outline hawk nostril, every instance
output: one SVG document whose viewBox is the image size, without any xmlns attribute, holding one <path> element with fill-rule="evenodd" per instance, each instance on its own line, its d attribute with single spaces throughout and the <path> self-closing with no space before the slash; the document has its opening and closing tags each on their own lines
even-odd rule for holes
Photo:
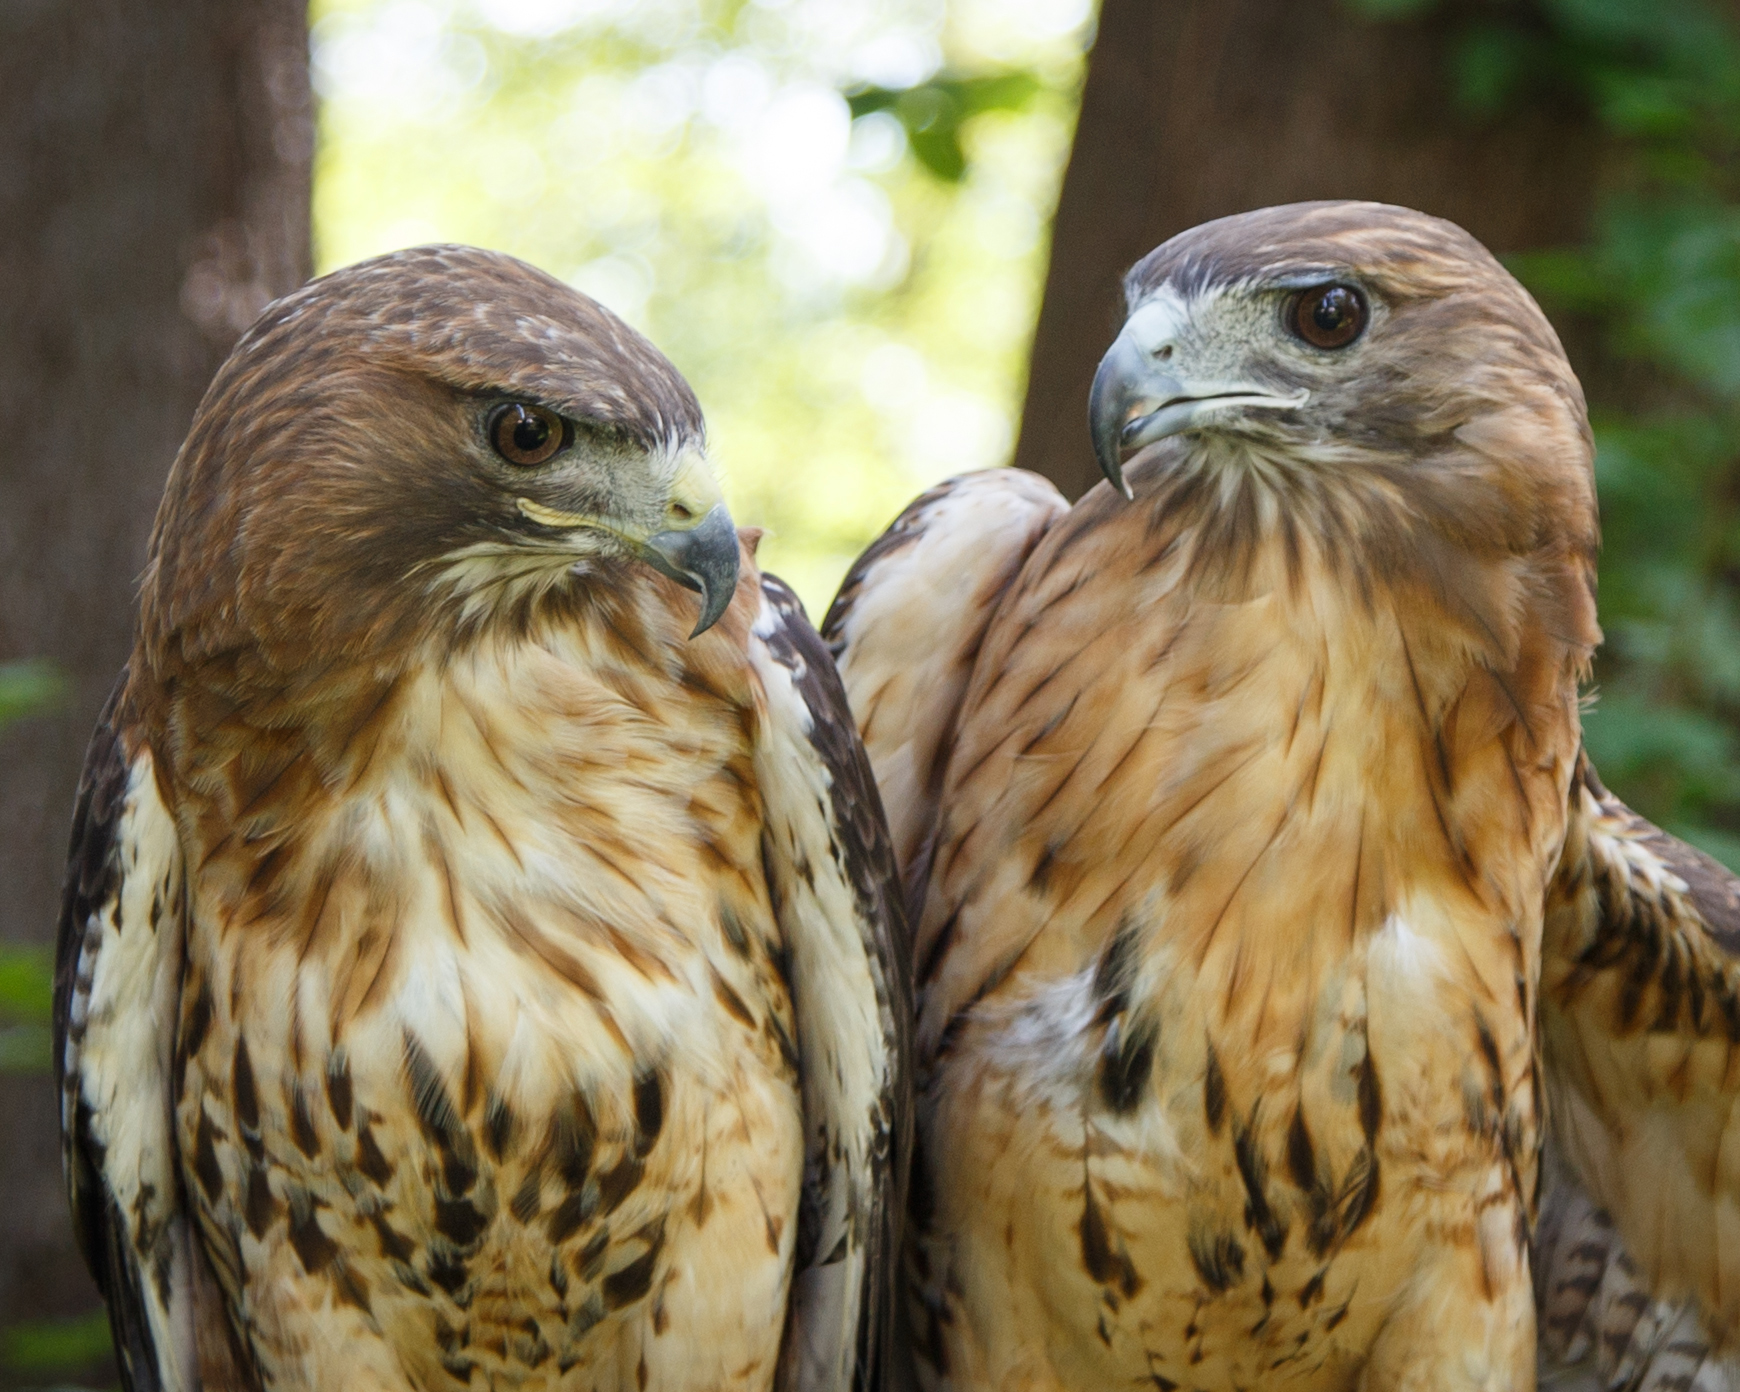
<svg viewBox="0 0 1740 1392">
<path fill-rule="evenodd" d="M 1173 345 L 1167 344 L 1156 351 L 1154 355 L 1157 361 L 1168 361 L 1173 355 L 1174 350 Z"/>
</svg>

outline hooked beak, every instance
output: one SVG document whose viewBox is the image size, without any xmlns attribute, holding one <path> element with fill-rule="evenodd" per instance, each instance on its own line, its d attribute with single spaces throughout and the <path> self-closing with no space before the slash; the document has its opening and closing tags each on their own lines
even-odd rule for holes
<svg viewBox="0 0 1740 1392">
<path fill-rule="evenodd" d="M 1304 405 L 1310 394 L 1305 389 L 1281 395 L 1252 382 L 1196 380 L 1179 360 L 1177 331 L 1183 325 L 1183 311 L 1174 304 L 1158 300 L 1142 306 L 1132 314 L 1098 367 L 1090 395 L 1089 423 L 1094 450 L 1104 476 L 1127 498 L 1134 497 L 1122 469 L 1124 459 L 1148 444 L 1198 427 L 1214 413 L 1237 408 L 1291 409 Z"/>
<path fill-rule="evenodd" d="M 671 487 L 665 515 L 666 527 L 648 535 L 638 535 L 591 517 L 560 512 L 524 498 L 517 500 L 521 512 L 533 521 L 554 528 L 587 527 L 612 533 L 635 555 L 661 573 L 701 595 L 701 612 L 690 639 L 696 638 L 717 623 L 731 603 L 737 584 L 740 552 L 736 528 L 722 498 L 721 490 L 698 449 L 686 453 Z"/>
<path fill-rule="evenodd" d="M 739 568 L 739 548 L 736 528 L 724 504 L 716 503 L 693 527 L 666 529 L 647 538 L 641 556 L 658 571 L 701 594 L 701 613 L 690 638 L 698 637 L 722 618 L 735 592 Z"/>
</svg>

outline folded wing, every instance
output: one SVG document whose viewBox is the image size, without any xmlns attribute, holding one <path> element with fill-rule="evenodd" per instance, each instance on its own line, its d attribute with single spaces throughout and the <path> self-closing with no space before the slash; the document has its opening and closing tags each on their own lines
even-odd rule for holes
<svg viewBox="0 0 1740 1392">
<path fill-rule="evenodd" d="M 124 1388 L 131 1392 L 197 1387 L 190 1232 L 173 1155 L 171 1067 L 181 968 L 184 879 L 173 819 L 160 801 L 149 749 L 129 750 L 119 700 L 125 673 L 93 736 L 79 789 L 57 941 L 54 1011 L 55 1061 L 60 1094 L 64 1168 L 78 1237 L 85 1259 L 107 1301 Z"/>
<path fill-rule="evenodd" d="M 1553 1364 L 1585 1366 L 1601 1387 L 1740 1387 L 1740 1361 L 1716 1351 L 1720 1333 L 1740 1326 L 1740 968 L 1740 879 L 1709 857 L 1657 829 L 1608 792 L 1585 757 L 1573 778 L 1566 848 L 1549 897 L 1543 944 L 1542 1042 L 1552 1128 L 1535 1259 L 1544 1375 Z"/>
<path fill-rule="evenodd" d="M 766 695 L 765 726 L 757 742 L 756 775 L 767 800 L 762 858 L 786 942 L 801 1064 L 806 1144 L 796 1261 L 778 1384 L 783 1392 L 868 1392 L 905 1383 L 894 1331 L 897 1271 L 912 1132 L 909 947 L 896 869 L 872 775 L 830 656 L 791 591 L 775 578 L 762 577 L 762 610 L 754 628 L 750 654 Z"/>
</svg>

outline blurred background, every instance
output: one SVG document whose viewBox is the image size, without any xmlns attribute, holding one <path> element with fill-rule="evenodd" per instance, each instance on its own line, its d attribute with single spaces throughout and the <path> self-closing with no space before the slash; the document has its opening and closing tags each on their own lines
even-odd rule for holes
<svg viewBox="0 0 1740 1392">
<path fill-rule="evenodd" d="M 134 586 L 163 477 L 211 372 L 264 303 L 322 269 L 431 239 L 476 242 L 525 257 L 600 299 L 656 340 L 697 388 L 737 520 L 769 529 L 762 553 L 819 618 L 847 563 L 913 493 L 950 473 L 1015 462 L 1078 494 L 1096 478 L 1084 431 L 1088 381 L 1120 318 L 1121 271 L 1170 234 L 1213 216 L 1297 198 L 1362 197 L 1409 204 L 1459 221 L 1504 257 L 1552 315 L 1588 391 L 1599 442 L 1604 648 L 1587 737 L 1608 783 L 1646 814 L 1740 869 L 1740 7 L 1729 0 L 540 0 L 42 0 L 0 5 L 0 1221 L 0 1389 L 116 1385 L 98 1300 L 73 1246 L 60 1181 L 47 1026 L 49 952 L 66 831 L 85 737 L 130 643 Z"/>
</svg>

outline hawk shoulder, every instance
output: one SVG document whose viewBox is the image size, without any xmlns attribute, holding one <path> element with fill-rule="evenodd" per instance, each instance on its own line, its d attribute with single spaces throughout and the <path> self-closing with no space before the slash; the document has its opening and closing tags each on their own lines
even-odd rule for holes
<svg viewBox="0 0 1740 1392">
<path fill-rule="evenodd" d="M 183 869 L 173 821 L 159 797 L 149 748 L 129 749 L 123 717 L 124 671 L 96 726 L 79 786 L 57 937 L 53 1024 L 65 1172 L 78 1240 L 87 1263 L 107 1301 L 123 1384 L 131 1392 L 191 1386 L 195 1357 L 187 1216 L 180 1202 L 171 1131 L 171 1065 L 182 947 Z"/>
<path fill-rule="evenodd" d="M 756 754 L 757 777 L 767 802 L 763 849 L 768 884 L 784 934 L 797 1024 L 806 1129 L 806 1153 L 795 1269 L 778 1385 L 786 1389 L 875 1388 L 896 1383 L 894 1317 L 906 1169 L 911 1145 L 909 946 L 895 863 L 874 780 L 832 661 L 793 593 L 774 577 L 763 577 L 760 609 L 749 650 L 765 694 L 764 724 Z"/>
<path fill-rule="evenodd" d="M 834 658 L 877 779 L 896 854 L 906 879 L 908 910 L 915 910 L 922 896 L 928 838 L 934 826 L 954 725 L 985 635 L 1000 601 L 1040 539 L 1069 506 L 1051 482 L 1027 471 L 1000 468 L 953 477 L 916 498 L 855 562 L 822 624 L 822 636 Z"/>
</svg>

